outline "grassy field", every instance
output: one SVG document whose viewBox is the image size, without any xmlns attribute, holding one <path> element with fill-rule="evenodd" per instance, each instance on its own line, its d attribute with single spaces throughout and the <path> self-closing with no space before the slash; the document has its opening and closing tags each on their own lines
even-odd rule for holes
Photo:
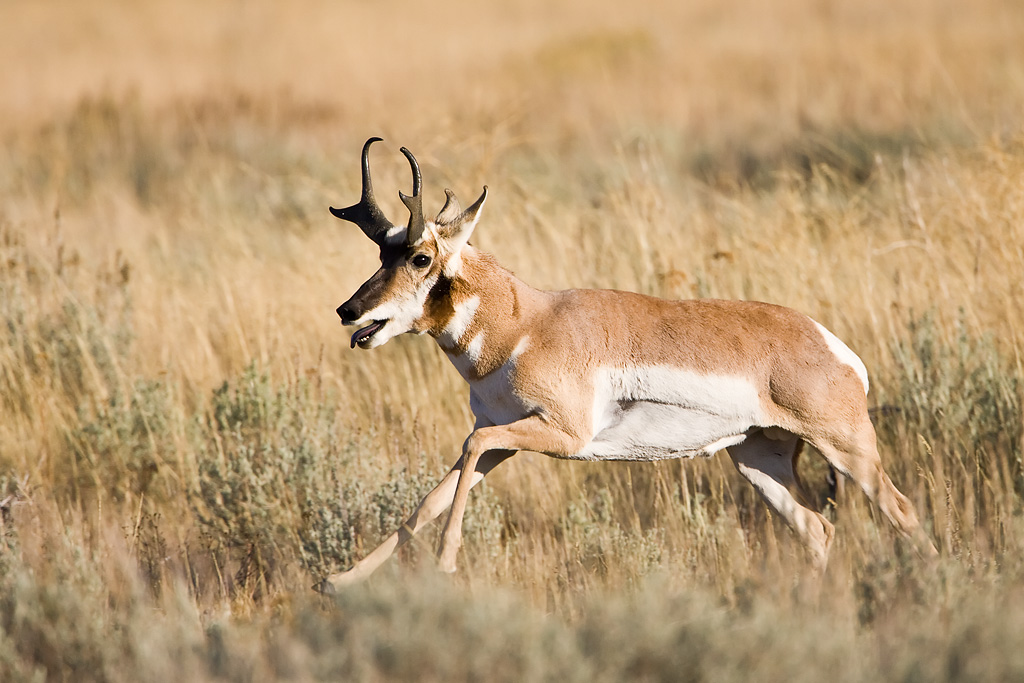
<svg viewBox="0 0 1024 683">
<path fill-rule="evenodd" d="M 0 5 L 0 439 L 0 681 L 222 680 L 895 681 L 1022 680 L 1024 673 L 1024 12 L 1016 0 L 834 2 L 827 0 L 648 2 L 236 2 L 10 1 Z M 429 338 L 402 337 L 373 352 L 351 351 L 334 311 L 376 267 L 376 247 L 326 210 L 357 198 L 359 147 L 369 135 L 385 136 L 387 153 L 374 149 L 375 187 L 389 216 L 405 218 L 396 193 L 410 182 L 398 146 L 412 148 L 424 169 L 427 212 L 439 210 L 446 185 L 468 202 L 485 182 L 492 192 L 474 241 L 536 287 L 617 287 L 669 297 L 728 297 L 770 301 L 800 309 L 832 329 L 864 358 L 872 377 L 871 403 L 888 472 L 916 505 L 942 556 L 931 565 L 916 556 L 850 488 L 836 510 L 837 537 L 828 574 L 816 582 L 796 541 L 723 457 L 693 462 L 589 465 L 520 453 L 472 493 L 458 575 L 443 578 L 434 571 L 435 527 L 363 585 L 325 599 L 309 587 L 363 555 L 396 526 L 455 459 L 472 423 L 466 387 Z M 803 475 L 824 495 L 824 465 L 807 456 Z"/>
</svg>

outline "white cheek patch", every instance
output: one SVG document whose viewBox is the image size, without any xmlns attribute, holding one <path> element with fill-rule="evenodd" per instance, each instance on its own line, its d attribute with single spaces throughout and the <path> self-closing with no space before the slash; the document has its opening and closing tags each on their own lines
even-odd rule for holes
<svg viewBox="0 0 1024 683">
<path fill-rule="evenodd" d="M 390 320 L 401 315 L 404 301 L 400 300 L 390 299 L 365 312 L 361 317 L 350 325 L 357 328 L 377 320 Z"/>
<path fill-rule="evenodd" d="M 387 320 L 386 324 L 380 331 L 373 335 L 367 344 L 366 348 L 376 348 L 397 335 L 410 331 L 415 323 L 423 316 L 426 300 L 437 279 L 436 275 L 425 280 L 407 296 L 399 298 L 393 298 L 386 301 L 367 312 L 357 321 L 352 325 L 361 326 L 377 320 Z"/>
<path fill-rule="evenodd" d="M 864 386 L 865 394 L 867 394 L 869 389 L 869 381 L 866 367 L 861 359 L 842 341 L 827 329 L 816 321 L 815 324 L 822 335 L 829 349 L 837 358 L 842 363 L 851 367 L 855 372 Z"/>
</svg>

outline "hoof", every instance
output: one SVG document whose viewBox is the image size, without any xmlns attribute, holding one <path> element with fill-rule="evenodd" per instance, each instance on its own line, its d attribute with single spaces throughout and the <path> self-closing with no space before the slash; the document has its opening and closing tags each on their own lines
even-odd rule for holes
<svg viewBox="0 0 1024 683">
<path fill-rule="evenodd" d="M 323 579 L 323 580 L 313 585 L 312 588 L 314 591 L 323 595 L 332 595 L 336 593 L 335 586 L 327 579 Z"/>
</svg>

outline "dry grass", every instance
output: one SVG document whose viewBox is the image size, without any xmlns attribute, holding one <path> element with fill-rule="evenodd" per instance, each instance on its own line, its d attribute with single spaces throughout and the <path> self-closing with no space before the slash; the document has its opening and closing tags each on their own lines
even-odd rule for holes
<svg viewBox="0 0 1024 683">
<path fill-rule="evenodd" d="M 0 677 L 4 680 L 623 680 L 1016 680 L 1024 671 L 1018 635 L 1024 630 L 1024 417 L 1022 352 L 1024 259 L 1024 14 L 1014 2 L 823 2 L 477 3 L 106 2 L 6 2 L 0 10 L 0 64 L 0 136 Z M 807 580 L 800 548 L 725 461 L 582 465 L 522 454 L 496 472 L 471 502 L 460 575 L 449 582 L 431 574 L 434 538 L 428 534 L 365 586 L 325 602 L 307 590 L 316 578 L 373 548 L 453 460 L 471 423 L 465 386 L 428 339 L 403 337 L 372 353 L 351 352 L 332 312 L 376 266 L 373 245 L 325 211 L 356 196 L 358 146 L 372 133 L 415 150 L 437 207 L 447 184 L 468 200 L 486 182 L 493 191 L 476 240 L 527 281 L 542 287 L 617 287 L 673 297 L 716 296 L 769 300 L 804 310 L 849 341 L 871 368 L 877 423 L 889 472 L 918 506 L 944 556 L 923 567 L 855 494 L 840 501 L 834 560 L 820 587 Z M 399 154 L 374 158 L 377 190 L 396 219 L 408 172 Z M 808 479 L 821 481 L 822 467 L 808 458 Z"/>
</svg>

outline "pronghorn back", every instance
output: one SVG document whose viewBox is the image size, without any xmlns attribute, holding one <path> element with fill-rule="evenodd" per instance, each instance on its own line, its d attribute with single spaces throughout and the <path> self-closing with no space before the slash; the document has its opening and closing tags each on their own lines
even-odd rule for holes
<svg viewBox="0 0 1024 683">
<path fill-rule="evenodd" d="M 551 292 L 533 289 L 468 243 L 487 197 L 487 189 L 464 211 L 451 191 L 434 221 L 423 215 L 420 169 L 412 153 L 402 148 L 413 170 L 413 195 L 400 194 L 411 215 L 406 227 L 387 222 L 373 197 L 367 156 L 373 137 L 363 146 L 361 202 L 331 213 L 357 224 L 381 249 L 381 268 L 337 311 L 344 324 L 356 327 L 351 346 L 371 349 L 406 331 L 432 336 L 470 387 L 471 407 L 477 419 L 456 465 L 424 500 L 403 527 L 349 571 L 328 578 L 333 588 L 367 576 L 423 525 L 452 506 L 438 552 L 442 569 L 454 572 L 468 490 L 499 463 L 526 449 L 560 458 L 595 460 L 649 460 L 710 455 L 726 449 L 739 471 L 796 532 L 818 567 L 824 567 L 833 533 L 831 523 L 807 505 L 793 466 L 803 440 L 811 444 L 835 469 L 854 479 L 903 535 L 914 536 L 925 554 L 935 549 L 921 533 L 913 507 L 883 472 L 867 410 L 868 371 L 851 349 L 821 325 L 794 310 L 768 303 L 714 300 L 671 301 L 629 292 L 581 289 Z"/>
<path fill-rule="evenodd" d="M 536 411 L 580 438 L 575 451 L 550 453 L 562 458 L 647 460 L 711 454 L 743 438 L 748 430 L 759 427 L 798 428 L 801 418 L 835 401 L 848 403 L 844 412 L 865 408 L 864 384 L 850 358 L 835 354 L 825 329 L 804 315 L 783 307 L 755 302 L 711 300 L 670 301 L 634 293 L 605 290 L 536 291 L 493 263 L 491 258 L 468 247 L 461 258 L 470 278 L 439 288 L 433 308 L 439 314 L 431 327 L 449 358 L 472 387 L 473 410 L 495 424 L 507 424 Z M 808 380 L 808 365 L 813 365 L 812 380 Z"/>
</svg>

